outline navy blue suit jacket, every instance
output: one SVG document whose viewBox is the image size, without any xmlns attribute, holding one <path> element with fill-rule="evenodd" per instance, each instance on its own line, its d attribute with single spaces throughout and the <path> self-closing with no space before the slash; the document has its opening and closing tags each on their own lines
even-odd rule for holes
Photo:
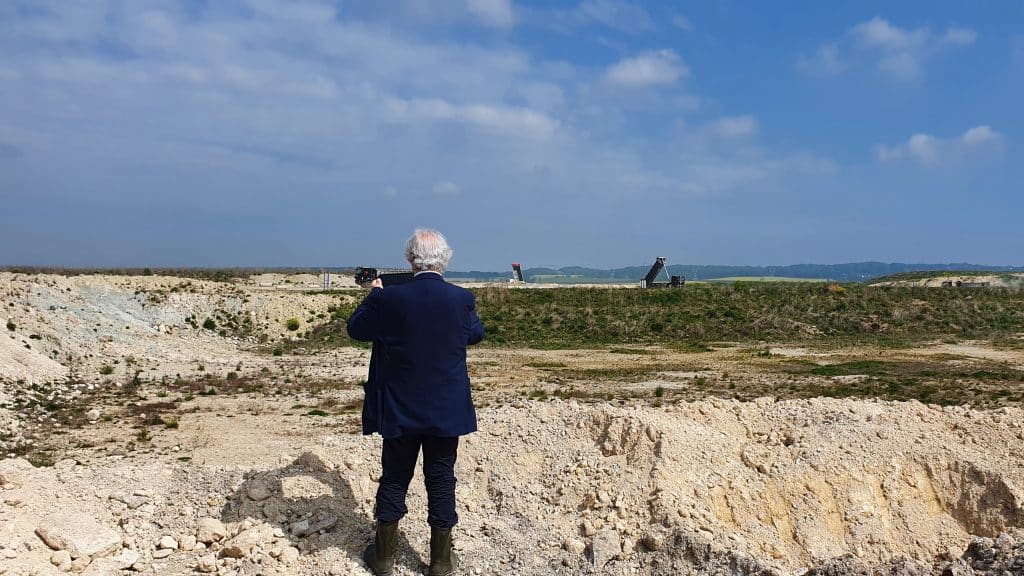
<svg viewBox="0 0 1024 576">
<path fill-rule="evenodd" d="M 475 409 L 472 403 L 466 358 L 466 347 L 484 339 L 484 328 L 476 313 L 474 295 L 469 291 L 446 282 L 439 274 L 423 273 L 406 283 L 372 290 L 350 317 L 347 326 L 348 333 L 353 339 L 374 342 L 363 408 L 363 434 L 378 432 L 385 438 L 393 438 L 408 434 L 421 434 L 446 437 L 460 436 L 477 430 Z"/>
</svg>

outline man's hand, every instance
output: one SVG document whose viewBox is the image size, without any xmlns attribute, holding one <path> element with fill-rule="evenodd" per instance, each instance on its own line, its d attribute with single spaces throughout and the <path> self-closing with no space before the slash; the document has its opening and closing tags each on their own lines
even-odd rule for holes
<svg viewBox="0 0 1024 576">
<path fill-rule="evenodd" d="M 370 289 L 377 288 L 383 288 L 383 284 L 382 280 L 378 277 L 373 280 L 370 285 Z"/>
</svg>

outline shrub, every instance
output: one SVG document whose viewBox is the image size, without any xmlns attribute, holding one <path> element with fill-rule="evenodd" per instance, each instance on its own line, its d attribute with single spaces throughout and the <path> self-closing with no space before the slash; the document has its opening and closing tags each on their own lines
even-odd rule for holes
<svg viewBox="0 0 1024 576">
<path fill-rule="evenodd" d="M 114 367 L 108 364 L 106 364 L 101 367 L 99 371 L 101 375 L 111 375 L 114 371 Z"/>
<path fill-rule="evenodd" d="M 206 318 L 203 323 L 202 325 L 204 329 L 210 330 L 214 330 L 216 327 L 216 322 L 211 318 Z"/>
<path fill-rule="evenodd" d="M 279 348 L 274 348 L 272 351 L 272 355 L 275 356 L 282 356 L 283 352 L 282 348 L 277 347 Z"/>
<path fill-rule="evenodd" d="M 660 386 L 657 386 L 654 392 L 655 397 L 660 398 L 664 397 L 665 391 L 664 387 L 659 385 Z"/>
<path fill-rule="evenodd" d="M 226 380 L 237 380 L 238 378 L 238 373 L 233 371 L 229 371 L 226 376 Z"/>
<path fill-rule="evenodd" d="M 8 320 L 6 324 L 6 326 L 7 330 L 12 331 L 16 330 L 16 325 L 13 321 L 9 320 Z"/>
<path fill-rule="evenodd" d="M 298 330 L 301 324 L 300 320 L 297 318 L 289 318 L 286 322 L 286 328 L 290 331 L 294 331 Z"/>
</svg>

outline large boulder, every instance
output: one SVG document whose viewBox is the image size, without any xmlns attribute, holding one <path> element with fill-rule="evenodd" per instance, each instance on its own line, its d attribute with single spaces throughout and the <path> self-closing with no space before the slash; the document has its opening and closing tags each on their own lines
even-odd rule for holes
<svg viewBox="0 0 1024 576">
<path fill-rule="evenodd" d="M 76 515 L 61 513 L 45 517 L 34 532 L 53 550 L 65 550 L 75 559 L 85 557 L 94 559 L 107 556 L 121 549 L 123 540 L 118 532 L 88 516 L 79 514 Z"/>
</svg>

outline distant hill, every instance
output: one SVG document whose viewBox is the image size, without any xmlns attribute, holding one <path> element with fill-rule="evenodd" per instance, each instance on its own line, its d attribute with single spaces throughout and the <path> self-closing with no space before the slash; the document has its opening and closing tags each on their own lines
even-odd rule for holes
<svg viewBox="0 0 1024 576">
<path fill-rule="evenodd" d="M 891 275 L 925 271 L 991 272 L 1024 272 L 1024 267 L 974 265 L 969 263 L 915 264 L 871 262 L 840 264 L 801 264 L 781 266 L 749 266 L 693 265 L 681 264 L 667 266 L 669 275 L 683 275 L 687 280 L 703 280 L 732 277 L 778 277 L 824 279 L 842 282 L 860 282 Z M 524 275 L 528 281 L 573 282 L 598 282 L 621 283 L 638 281 L 648 272 L 650 265 L 609 269 L 601 269 L 572 266 L 555 269 L 549 268 L 529 268 L 524 270 Z M 447 276 L 451 278 L 501 281 L 511 277 L 511 270 L 504 272 L 470 271 L 448 271 Z"/>
</svg>

